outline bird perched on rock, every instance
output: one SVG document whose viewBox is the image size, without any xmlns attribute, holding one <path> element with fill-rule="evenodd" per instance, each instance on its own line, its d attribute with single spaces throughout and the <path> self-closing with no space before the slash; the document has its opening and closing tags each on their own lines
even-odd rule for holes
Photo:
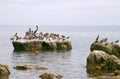
<svg viewBox="0 0 120 79">
<path fill-rule="evenodd" d="M 99 39 L 99 34 L 96 39 L 97 42 Z"/>
<path fill-rule="evenodd" d="M 107 41 L 108 38 L 105 38 L 104 41 L 104 42 L 108 42 Z"/>
<path fill-rule="evenodd" d="M 17 36 L 17 32 L 16 32 L 14 36 Z"/>
<path fill-rule="evenodd" d="M 68 35 L 67 39 L 71 38 L 69 37 Z"/>
<path fill-rule="evenodd" d="M 110 43 L 113 44 L 113 42 Z"/>
<path fill-rule="evenodd" d="M 106 45 L 108 45 L 107 41 L 105 44 Z"/>
<path fill-rule="evenodd" d="M 103 43 L 104 41 L 104 39 L 103 39 L 99 42 Z"/>
<path fill-rule="evenodd" d="M 120 40 L 116 40 L 115 43 L 118 43 L 119 41 Z"/>
</svg>

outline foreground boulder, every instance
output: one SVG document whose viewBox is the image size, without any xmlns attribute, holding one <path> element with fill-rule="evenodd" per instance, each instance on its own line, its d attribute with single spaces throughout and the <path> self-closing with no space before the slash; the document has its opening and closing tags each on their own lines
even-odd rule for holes
<svg viewBox="0 0 120 79">
<path fill-rule="evenodd" d="M 46 72 L 42 74 L 39 76 L 41 79 L 56 79 L 54 78 L 58 79 L 62 79 L 63 77 L 63 76 L 59 74 L 57 75 L 54 74 L 50 72 Z"/>
<path fill-rule="evenodd" d="M 42 74 L 39 76 L 41 79 L 54 79 L 55 75 L 54 74 L 49 72 L 46 72 Z"/>
<path fill-rule="evenodd" d="M 10 71 L 8 66 L 6 65 L 4 65 L 0 64 L 0 79 L 9 79 L 9 77 Z"/>
<path fill-rule="evenodd" d="M 107 40 L 107 38 L 100 40 L 99 39 L 99 35 L 96 39 L 91 45 L 90 49 L 91 51 L 96 50 L 100 50 L 105 52 L 110 55 L 114 55 L 118 57 L 120 57 L 120 45 L 119 40 L 118 40 L 114 42 L 109 43 Z"/>
<path fill-rule="evenodd" d="M 38 26 L 36 26 L 36 30 L 32 31 L 30 27 L 29 29 L 30 30 L 26 32 L 24 37 L 22 37 L 18 36 L 18 35 L 17 33 L 10 38 L 10 40 L 11 40 L 15 51 L 32 51 L 39 50 L 37 51 L 46 50 L 71 50 L 72 48 L 71 42 L 70 38 L 65 36 L 66 35 L 61 35 L 53 33 L 49 34 L 50 33 L 41 33 L 43 32 L 37 33 L 38 29 Z"/>
<path fill-rule="evenodd" d="M 115 55 L 111 55 L 107 54 L 103 51 L 99 51 L 95 50 L 91 52 L 87 58 L 87 73 L 90 74 L 95 75 L 93 76 L 106 74 L 110 73 L 111 75 L 111 73 L 115 75 L 120 73 L 119 71 L 120 69 L 120 61 Z"/>
</svg>

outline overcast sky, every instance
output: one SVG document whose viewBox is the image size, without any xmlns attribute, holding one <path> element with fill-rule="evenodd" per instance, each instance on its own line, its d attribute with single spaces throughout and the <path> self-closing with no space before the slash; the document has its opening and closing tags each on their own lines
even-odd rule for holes
<svg viewBox="0 0 120 79">
<path fill-rule="evenodd" d="M 84 26 L 95 25 L 120 25 L 120 0 L 0 0 L 0 25 L 37 25 L 35 24 L 42 25 L 65 25 L 70 26 L 68 25 L 75 26 L 73 25 L 78 26 L 86 25 Z"/>
</svg>

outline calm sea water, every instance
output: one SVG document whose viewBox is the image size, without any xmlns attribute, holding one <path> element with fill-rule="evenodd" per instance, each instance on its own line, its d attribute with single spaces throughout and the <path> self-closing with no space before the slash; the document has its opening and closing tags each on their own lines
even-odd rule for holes
<svg viewBox="0 0 120 79">
<path fill-rule="evenodd" d="M 63 79 L 87 79 L 88 77 L 86 71 L 86 59 L 90 52 L 89 50 L 90 46 L 90 44 L 94 41 L 98 34 L 100 35 L 100 38 L 105 38 L 105 37 L 109 38 L 109 41 L 114 41 L 120 39 L 120 30 L 119 26 L 85 26 L 87 27 L 81 26 L 43 26 L 39 26 L 39 31 L 53 33 L 63 34 L 70 37 L 72 41 L 72 44 L 73 48 L 71 51 L 61 52 L 40 52 L 40 54 L 38 55 L 33 54 L 35 53 L 29 52 L 14 52 L 13 49 L 14 49 L 10 40 L 9 41 L 10 36 L 15 34 L 17 32 L 19 36 L 23 36 L 25 31 L 27 31 L 29 27 L 30 27 L 35 30 L 35 26 L 4 26 L 0 26 L 0 64 L 7 64 L 10 68 L 11 73 L 9 79 L 40 79 L 39 76 L 41 74 L 45 72 L 51 72 L 55 74 L 61 74 L 64 76 Z M 17 65 L 25 65 L 23 64 L 35 65 L 48 67 L 48 70 L 33 70 L 35 69 L 23 71 L 19 70 L 16 70 L 12 67 L 14 67 Z"/>
</svg>

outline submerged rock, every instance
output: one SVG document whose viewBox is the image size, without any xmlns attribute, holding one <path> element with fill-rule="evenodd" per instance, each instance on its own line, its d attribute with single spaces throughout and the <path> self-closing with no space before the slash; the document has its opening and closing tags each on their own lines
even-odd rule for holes
<svg viewBox="0 0 120 79">
<path fill-rule="evenodd" d="M 31 67 L 27 65 L 22 65 L 24 66 L 19 66 L 13 67 L 17 70 L 24 70 L 31 69 Z"/>
<path fill-rule="evenodd" d="M 59 34 L 51 33 L 52 34 L 46 33 L 41 33 L 43 32 L 37 33 L 38 29 L 38 26 L 37 26 L 35 31 L 32 31 L 30 27 L 29 31 L 26 32 L 24 37 L 19 37 L 17 34 L 17 33 L 9 39 L 13 40 L 12 41 L 13 46 L 15 51 L 31 51 L 40 50 L 38 51 L 43 50 L 71 50 L 72 48 L 71 42 L 70 38 L 63 35 L 60 36 Z"/>
<path fill-rule="evenodd" d="M 16 70 L 25 70 L 29 69 L 42 70 L 47 70 L 48 68 L 44 66 L 31 65 L 23 65 L 14 67 Z"/>
</svg>

